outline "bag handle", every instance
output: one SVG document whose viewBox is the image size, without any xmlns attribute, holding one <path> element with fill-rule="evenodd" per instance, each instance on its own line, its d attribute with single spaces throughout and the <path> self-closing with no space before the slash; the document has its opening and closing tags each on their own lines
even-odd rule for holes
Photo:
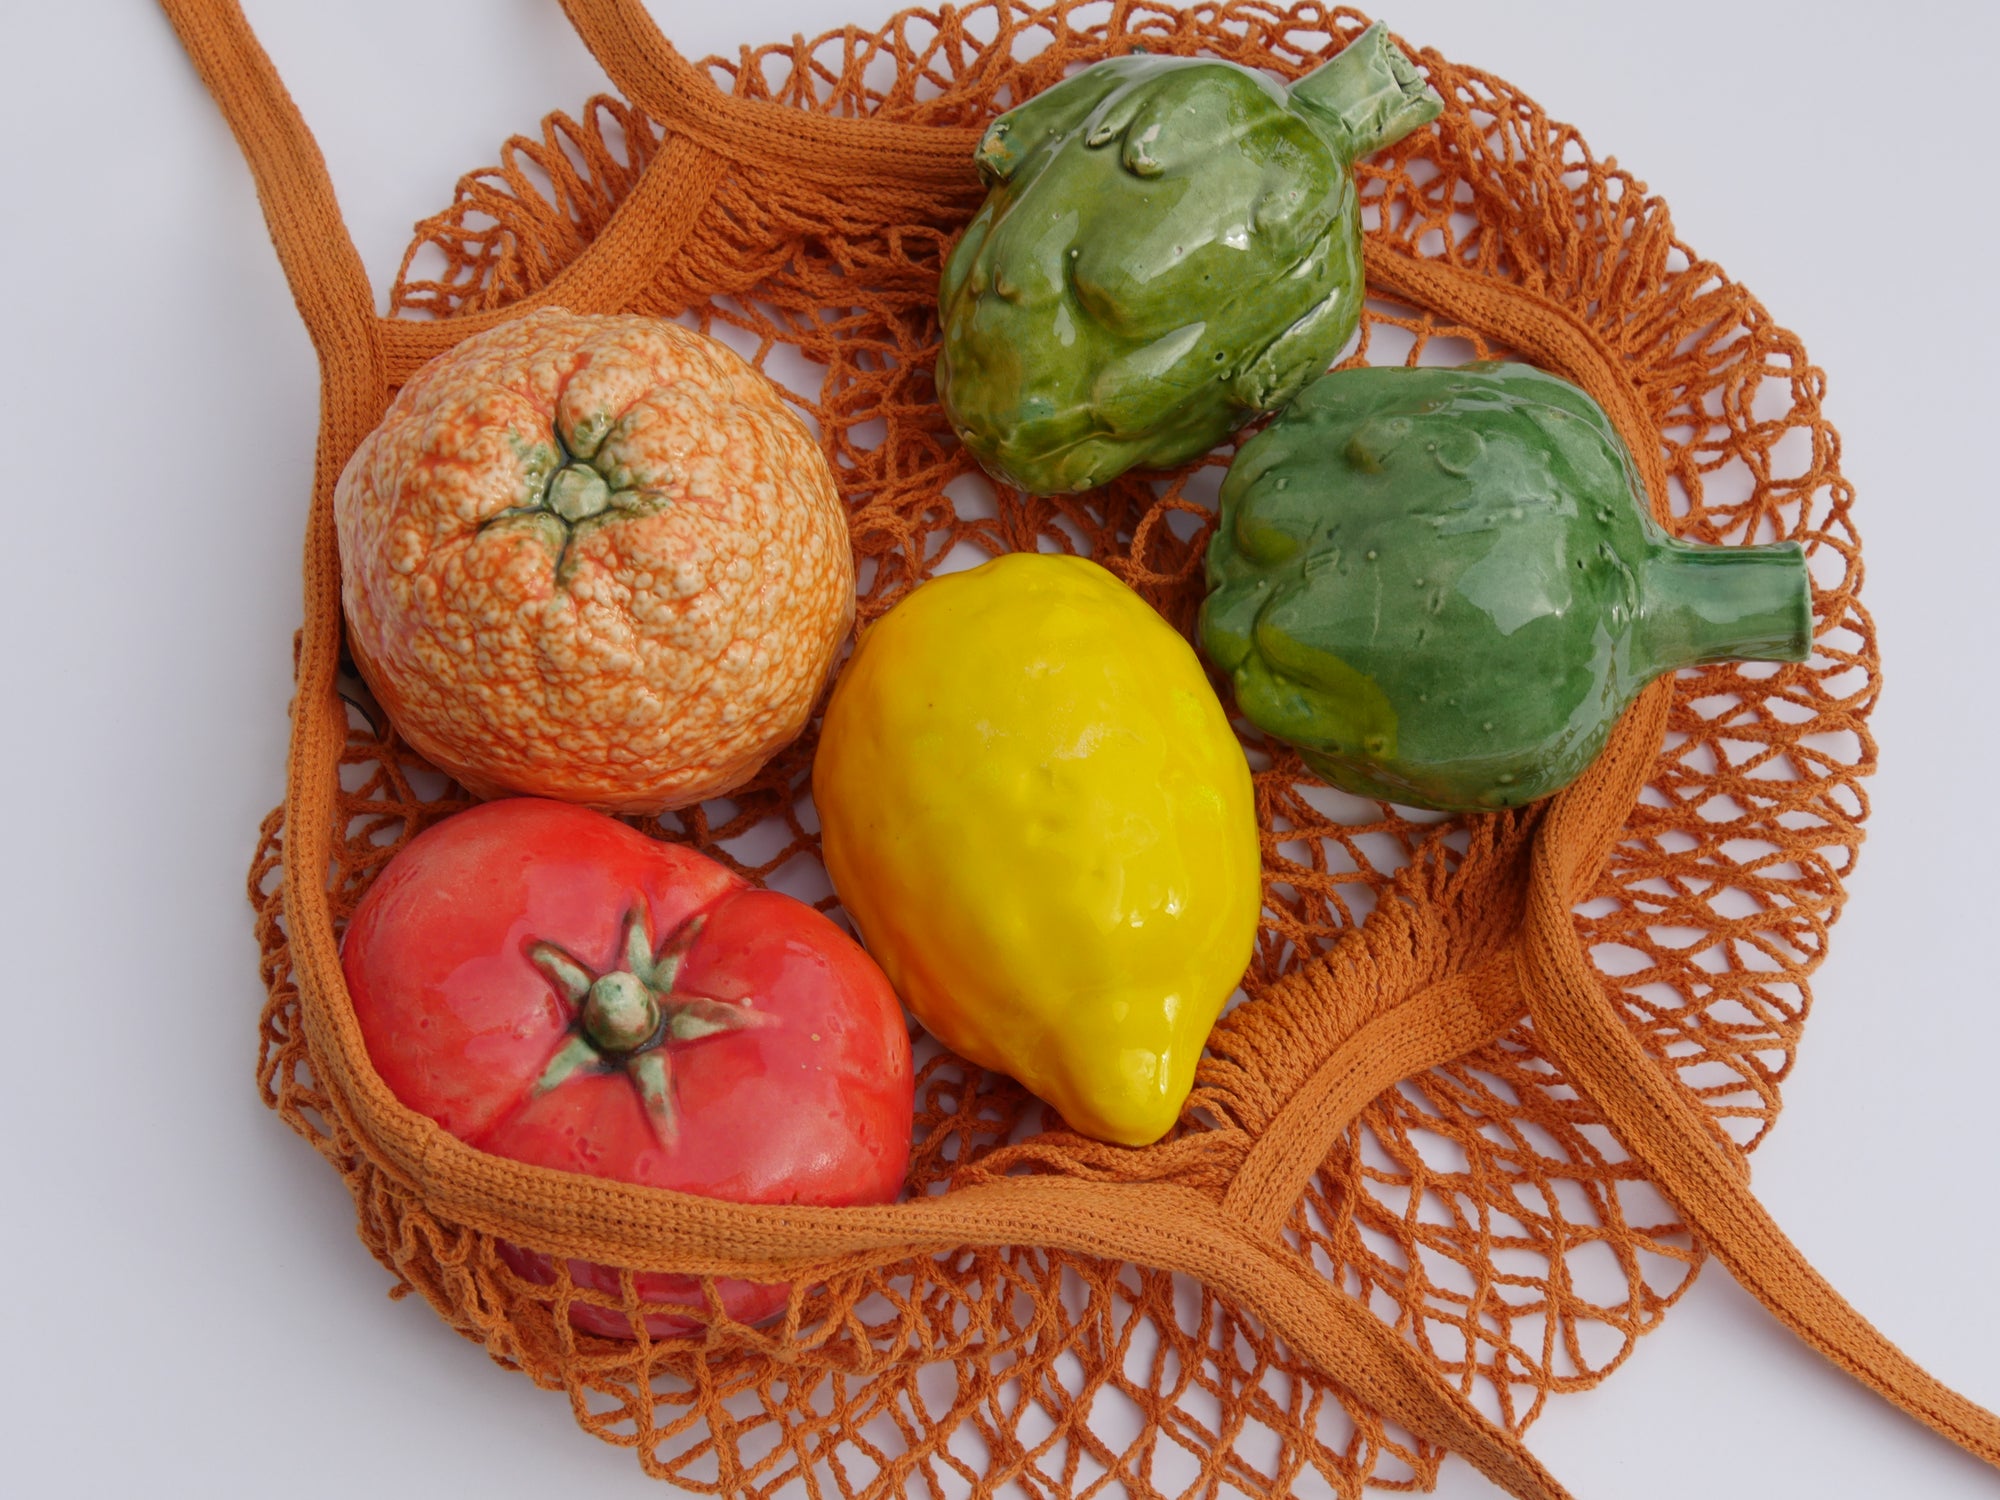
<svg viewBox="0 0 2000 1500">
<path fill-rule="evenodd" d="M 727 159 L 684 133 L 670 135 L 597 237 L 546 286 L 506 308 L 433 322 L 379 317 L 364 264 L 345 225 L 324 159 L 300 112 L 235 0 L 160 0 L 198 72 L 226 118 L 252 172 L 269 230 L 295 300 L 320 357 L 323 383 L 322 423 L 366 409 L 367 415 L 345 439 L 338 465 L 380 416 L 383 398 L 424 363 L 466 337 L 539 306 L 564 306 L 580 312 L 615 312 L 629 306 L 703 225 L 705 208 L 727 173 Z"/>
<path fill-rule="evenodd" d="M 691 138 L 669 135 L 595 237 L 543 287 L 502 307 L 432 320 L 389 318 L 378 320 L 386 357 L 385 376 L 393 386 L 406 382 L 422 365 L 468 337 L 539 308 L 560 306 L 573 312 L 598 314 L 626 311 L 649 290 L 669 304 L 696 299 L 692 287 L 661 288 L 658 283 L 685 255 L 686 243 L 709 232 L 707 209 L 729 173 L 730 163 Z"/>
<path fill-rule="evenodd" d="M 562 0 L 563 8 L 584 43 L 623 96 L 669 130 L 686 134 L 722 156 L 798 173 L 815 183 L 836 183 L 875 193 L 888 177 L 905 186 L 960 193 L 979 188 L 972 160 L 982 127 L 924 126 L 871 117 L 841 117 L 726 93 L 668 42 L 640 0 Z"/>
<path fill-rule="evenodd" d="M 297 648 L 285 804 L 289 847 L 282 899 L 294 932 L 325 939 L 317 960 L 339 964 L 330 929 L 297 915 L 313 913 L 313 897 L 294 865 L 323 871 L 330 855 L 331 832 L 318 810 L 324 786 L 334 781 L 347 730 L 335 689 L 341 638 L 340 582 L 332 500 L 340 472 L 387 405 L 381 328 L 363 263 L 343 221 L 323 158 L 295 104 L 234 0 L 161 0 L 171 23 L 229 124 L 249 165 L 270 233 L 321 367 L 320 417 L 302 566 L 304 619 Z"/>
<path fill-rule="evenodd" d="M 1534 868 L 1521 952 L 1522 987 L 1538 1038 L 1571 1083 L 1600 1109 L 1612 1131 L 1697 1235 L 1744 1287 L 1792 1332 L 1838 1367 L 1989 1465 L 2000 1466 L 2000 1419 L 1930 1375 L 1846 1301 L 1807 1260 L 1751 1192 L 1740 1155 L 1714 1138 L 1710 1117 L 1691 1102 L 1683 1086 L 1642 1049 L 1579 950 L 1568 905 L 1559 887 L 1567 873 L 1559 852 Z"/>
<path fill-rule="evenodd" d="M 323 379 L 330 388 L 359 390 L 379 381 L 380 350 L 373 296 L 363 262 L 343 220 L 323 156 L 267 54 L 262 50 L 235 0 L 162 0 L 163 7 L 202 79 L 224 115 L 249 166 L 270 233 L 296 304 L 320 356 Z"/>
<path fill-rule="evenodd" d="M 1539 1040 L 1575 1088 L 1598 1107 L 1617 1138 L 1716 1257 L 1780 1322 L 1842 1370 L 1983 1461 L 2000 1467 L 2000 1418 L 1944 1385 L 1884 1336 L 1817 1272 L 1749 1190 L 1745 1161 L 1676 1078 L 1645 1052 L 1617 1012 L 1580 944 L 1571 906 L 1610 850 L 1633 799 L 1618 802 L 1614 818 L 1572 807 L 1572 793 L 1594 784 L 1588 777 L 1559 797 L 1555 818 L 1574 812 L 1596 835 L 1562 837 L 1547 823 L 1539 833 L 1519 946 L 1519 987 Z M 1566 370 L 1605 408 L 1636 457 L 1658 515 L 1667 492 L 1660 444 L 1629 382 L 1594 375 L 1610 357 L 1589 332 L 1552 304 L 1516 290 L 1505 296 L 1454 266 L 1401 254 L 1368 259 L 1371 280 L 1460 322 L 1488 331 L 1550 367 Z M 1660 679 L 1647 694 L 1665 694 L 1670 680 Z M 1607 754 L 1627 737 L 1623 721 Z"/>
</svg>

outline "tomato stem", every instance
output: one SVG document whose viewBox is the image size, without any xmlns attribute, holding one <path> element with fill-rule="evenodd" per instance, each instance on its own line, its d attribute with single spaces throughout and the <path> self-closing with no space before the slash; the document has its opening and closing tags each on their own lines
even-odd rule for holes
<svg viewBox="0 0 2000 1500">
<path fill-rule="evenodd" d="M 651 1042 L 661 1025 L 661 1008 L 651 987 L 634 973 L 621 970 L 599 976 L 592 983 L 578 1017 L 584 1034 L 606 1054 L 627 1054 Z"/>
<path fill-rule="evenodd" d="M 655 953 L 643 899 L 635 901 L 627 917 L 623 950 L 624 966 L 598 974 L 561 948 L 546 942 L 533 943 L 527 952 L 571 1010 L 571 1030 L 534 1085 L 533 1094 L 547 1093 L 581 1071 L 604 1072 L 617 1067 L 629 1076 L 660 1144 L 671 1148 L 677 1137 L 670 1062 L 671 1046 L 776 1023 L 776 1018 L 751 1008 L 749 1002 L 733 1003 L 674 993 L 683 963 L 704 926 L 699 915 L 682 924 L 664 948 Z"/>
</svg>

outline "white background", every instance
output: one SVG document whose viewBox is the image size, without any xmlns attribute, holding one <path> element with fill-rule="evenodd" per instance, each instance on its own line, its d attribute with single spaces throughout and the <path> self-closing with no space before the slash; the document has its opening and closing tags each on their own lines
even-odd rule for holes
<svg viewBox="0 0 2000 1500">
<path fill-rule="evenodd" d="M 256 1102 L 251 1076 L 260 988 L 241 885 L 259 817 L 278 800 L 316 395 L 315 363 L 276 267 L 238 151 L 158 12 L 129 2 L 12 3 L 1 12 L 0 447 L 14 476 L 3 532 L 20 553 L 0 588 L 8 815 L 0 907 L 8 983 L 0 1089 L 0 1491 L 13 1495 L 658 1495 L 629 1456 L 575 1431 L 565 1403 L 496 1368 L 415 1302 L 390 1304 L 337 1178 Z M 1919 1360 L 1987 1406 L 2000 1408 L 2000 1215 L 1994 1085 L 2000 1018 L 1991 939 L 1996 895 L 1994 602 L 1999 598 L 1993 74 L 2000 10 L 1980 3 L 1581 5 L 1549 0 L 1404 0 L 1386 16 L 1403 36 L 1511 79 L 1668 198 L 1683 237 L 1755 291 L 1827 371 L 1887 665 L 1870 833 L 1777 1132 L 1755 1159 L 1758 1192 L 1832 1281 Z M 1530 1442 L 1579 1497 L 1993 1496 L 2000 1478 L 1873 1399 L 1790 1339 L 1716 1267 L 1605 1387 L 1554 1402 Z M 502 138 L 604 86 L 552 0 L 253 0 L 248 9 L 319 137 L 377 291 L 385 291 L 413 220 L 445 204 L 458 172 L 493 160 Z M 667 31 L 690 55 L 886 15 L 892 0 L 653 4 Z M 1494 1493 L 1454 1460 L 1441 1494 Z"/>
</svg>

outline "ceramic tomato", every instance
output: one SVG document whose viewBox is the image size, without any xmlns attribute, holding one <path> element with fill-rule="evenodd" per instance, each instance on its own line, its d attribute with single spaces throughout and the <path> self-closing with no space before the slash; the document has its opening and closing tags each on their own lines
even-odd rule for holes
<svg viewBox="0 0 2000 1500">
<path fill-rule="evenodd" d="M 879 967 L 826 917 L 793 898 L 753 888 L 713 861 L 585 809 L 534 798 L 482 804 L 428 829 L 392 861 L 360 903 L 343 939 L 343 968 L 375 1068 L 402 1101 L 474 1147 L 523 1162 L 742 1202 L 835 1205 L 890 1202 L 907 1170 L 912 1112 L 912 1057 L 900 1007 Z M 730 1315 L 751 1323 L 782 1308 L 787 1287 L 725 1281 L 721 1296 Z M 640 1274 L 638 1294 L 649 1302 L 702 1306 L 700 1284 L 688 1275 Z M 570 1321 L 585 1332 L 631 1337 L 622 1312 L 573 1304 Z M 533 1280 L 555 1279 L 549 1258 L 509 1245 L 508 1263 Z M 618 1297 L 615 1270 L 572 1260 L 576 1281 Z M 688 1331 L 696 1321 L 664 1312 L 646 1319 L 655 1337 Z"/>
</svg>

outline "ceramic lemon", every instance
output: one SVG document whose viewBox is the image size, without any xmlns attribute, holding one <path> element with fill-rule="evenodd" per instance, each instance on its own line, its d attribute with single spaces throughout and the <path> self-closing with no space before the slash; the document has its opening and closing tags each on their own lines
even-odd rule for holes
<svg viewBox="0 0 2000 1500">
<path fill-rule="evenodd" d="M 828 873 L 868 947 L 921 1024 L 965 1058 L 1016 1078 L 1085 1134 L 1116 1143 L 1146 1144 L 1168 1131 L 1187 1096 L 1205 1038 L 1249 961 L 1260 913 L 1259 841 L 1248 764 L 1191 647 L 1140 598 L 1098 565 L 1074 557 L 1018 553 L 925 583 L 866 632 L 825 713 L 813 782 Z"/>
</svg>

